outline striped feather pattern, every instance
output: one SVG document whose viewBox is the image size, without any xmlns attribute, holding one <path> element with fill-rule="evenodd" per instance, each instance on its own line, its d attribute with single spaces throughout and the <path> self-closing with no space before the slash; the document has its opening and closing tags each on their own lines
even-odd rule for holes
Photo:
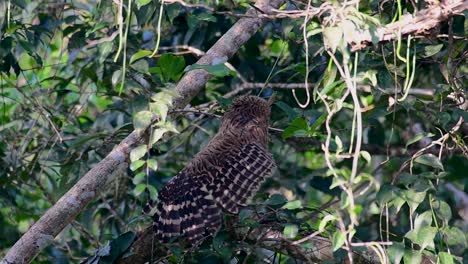
<svg viewBox="0 0 468 264">
<path fill-rule="evenodd" d="M 256 143 L 250 143 L 241 147 L 240 151 L 227 156 L 223 161 L 221 167 L 218 171 L 219 176 L 209 186 L 218 204 L 225 210 L 230 213 L 237 214 L 240 206 L 246 206 L 247 201 L 253 196 L 266 178 L 272 174 L 275 164 L 270 154 Z"/>
<path fill-rule="evenodd" d="M 167 244 L 171 239 L 181 236 L 193 242 L 197 242 L 206 236 L 215 234 L 220 228 L 222 221 L 222 210 L 235 214 L 239 212 L 239 208 L 246 205 L 247 201 L 254 195 L 266 177 L 271 175 L 275 165 L 270 153 L 257 143 L 250 143 L 237 148 L 231 149 L 227 155 L 220 156 L 217 166 L 212 165 L 194 175 L 185 169 L 172 179 L 159 193 L 159 201 L 153 218 L 155 222 L 154 226 L 157 239 Z"/>
</svg>

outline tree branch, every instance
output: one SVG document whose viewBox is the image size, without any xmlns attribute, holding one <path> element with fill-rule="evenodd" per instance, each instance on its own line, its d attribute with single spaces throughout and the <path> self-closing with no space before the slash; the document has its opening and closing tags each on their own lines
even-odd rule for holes
<svg viewBox="0 0 468 264">
<path fill-rule="evenodd" d="M 364 48 L 372 44 L 374 38 L 381 42 L 396 40 L 400 34 L 403 35 L 413 34 L 418 35 L 423 35 L 435 28 L 442 22 L 447 20 L 451 17 L 455 15 L 463 14 L 464 11 L 468 9 L 468 0 L 448 0 L 446 1 L 440 1 L 440 5 L 432 5 L 428 8 L 421 10 L 414 15 L 410 14 L 405 15 L 397 22 L 389 24 L 384 27 L 379 28 L 374 32 L 367 31 L 353 32 L 353 43 L 349 43 L 353 52 Z"/>
<path fill-rule="evenodd" d="M 53 239 L 92 201 L 98 197 L 99 193 L 105 190 L 105 186 L 113 180 L 119 169 L 126 169 L 127 161 L 131 149 L 141 142 L 143 134 L 135 131 L 129 135 L 118 145 L 100 162 L 89 171 L 40 218 L 12 247 L 0 263 L 4 264 L 17 263 L 30 263 L 39 252 L 52 243 Z M 250 18 L 245 17 L 241 19 L 213 45 L 211 49 L 197 61 L 197 64 L 217 64 L 225 62 L 266 22 L 265 18 L 254 17 Z M 173 109 L 182 108 L 190 102 L 193 97 L 197 95 L 209 79 L 209 73 L 204 70 L 194 70 L 187 73 L 180 81 L 176 87 L 179 96 L 175 100 Z M 263 0 L 258 0 L 256 6 L 268 13 L 267 1 Z M 270 5 L 277 8 L 284 0 L 272 0 Z M 252 16 L 258 12 L 252 9 L 246 13 Z"/>
</svg>

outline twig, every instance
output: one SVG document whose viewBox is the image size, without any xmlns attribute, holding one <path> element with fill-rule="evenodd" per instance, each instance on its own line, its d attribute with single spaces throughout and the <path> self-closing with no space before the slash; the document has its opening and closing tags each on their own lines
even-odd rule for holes
<svg viewBox="0 0 468 264">
<path fill-rule="evenodd" d="M 427 151 L 431 148 L 437 145 L 442 146 L 443 146 L 445 142 L 451 135 L 459 130 L 464 121 L 463 117 L 460 117 L 458 121 L 454 127 L 448 132 L 442 136 L 438 139 L 431 142 L 430 144 L 413 154 L 411 158 L 403 163 L 398 171 L 393 175 L 392 184 L 394 184 L 399 180 L 399 176 L 405 169 L 409 164 L 412 169 L 413 163 L 413 161 L 420 156 L 421 156 Z"/>
</svg>

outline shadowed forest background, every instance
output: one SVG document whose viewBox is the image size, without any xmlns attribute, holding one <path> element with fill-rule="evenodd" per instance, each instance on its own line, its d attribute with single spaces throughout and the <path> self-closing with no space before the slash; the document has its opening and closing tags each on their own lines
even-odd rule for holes
<svg viewBox="0 0 468 264">
<path fill-rule="evenodd" d="M 140 263 L 147 261 L 158 263 L 384 263 L 467 263 L 468 200 L 467 93 L 467 2 L 458 0 L 436 1 L 307 1 L 303 0 L 215 1 L 172 0 L 56 1 L 7 0 L 0 2 L 0 257 L 5 263 Z M 148 200 L 157 200 L 158 192 L 217 132 L 221 117 L 234 98 L 244 94 L 257 95 L 264 98 L 275 96 L 271 117 L 269 146 L 278 167 L 273 176 L 267 180 L 250 204 L 237 215 L 226 215 L 220 232 L 195 249 L 176 243 L 163 247 L 151 239 L 151 217 L 141 213 Z"/>
</svg>

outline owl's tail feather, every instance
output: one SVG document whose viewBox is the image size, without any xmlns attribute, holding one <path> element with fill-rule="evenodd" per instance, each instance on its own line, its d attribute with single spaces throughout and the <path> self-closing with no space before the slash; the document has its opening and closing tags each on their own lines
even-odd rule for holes
<svg viewBox="0 0 468 264">
<path fill-rule="evenodd" d="M 164 243 L 169 242 L 177 237 L 182 236 L 192 243 L 199 243 L 205 236 L 212 235 L 218 231 L 221 225 L 221 214 L 220 210 L 216 205 L 211 194 L 207 193 L 206 188 L 200 188 L 198 187 L 191 190 L 171 203 L 164 202 L 160 202 L 154 217 L 155 222 L 154 226 L 157 239 Z"/>
</svg>

